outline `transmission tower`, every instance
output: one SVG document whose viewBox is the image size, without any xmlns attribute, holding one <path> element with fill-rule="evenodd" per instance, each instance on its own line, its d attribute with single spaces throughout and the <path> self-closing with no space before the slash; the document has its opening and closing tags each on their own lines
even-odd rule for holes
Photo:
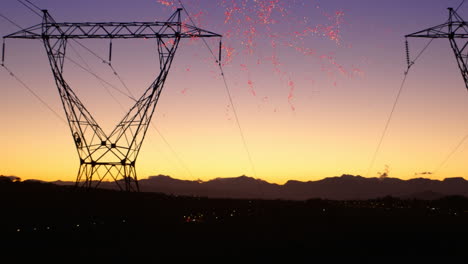
<svg viewBox="0 0 468 264">
<path fill-rule="evenodd" d="M 179 44 L 180 40 L 184 38 L 196 38 L 221 37 L 221 35 L 190 25 L 181 22 L 181 8 L 179 8 L 165 22 L 110 22 L 88 23 L 57 23 L 46 10 L 42 10 L 43 14 L 42 23 L 5 36 L 4 39 L 40 39 L 44 44 L 52 71 L 80 160 L 80 166 L 76 180 L 76 186 L 89 189 L 97 187 L 105 178 L 110 177 L 114 180 L 120 189 L 126 191 L 139 191 L 138 182 L 135 167 L 136 161 L 157 103 Z M 65 80 L 63 76 L 64 64 L 66 56 L 67 41 L 76 39 L 130 39 L 133 38 L 156 39 L 159 57 L 160 71 L 153 83 L 144 92 L 109 135 L 104 132 Z M 109 58 L 111 58 L 112 42 L 110 48 Z"/>
<path fill-rule="evenodd" d="M 465 83 L 465 86 L 468 90 L 468 70 L 467 66 L 468 58 L 468 24 L 456 12 L 453 8 L 448 8 L 449 14 L 449 18 L 446 23 L 445 23 L 404 36 L 407 38 L 411 37 L 414 38 L 426 38 L 433 39 L 444 38 L 449 40 L 452 49 L 454 53 L 460 70 Z M 407 57 L 408 67 L 412 66 L 412 63 L 409 58 L 408 44 L 407 46 Z"/>
</svg>

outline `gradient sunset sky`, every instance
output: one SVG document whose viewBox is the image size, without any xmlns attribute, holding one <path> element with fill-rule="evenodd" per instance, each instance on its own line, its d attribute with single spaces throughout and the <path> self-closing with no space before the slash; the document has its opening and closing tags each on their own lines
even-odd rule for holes
<svg viewBox="0 0 468 264">
<path fill-rule="evenodd" d="M 443 179 L 447 177 L 468 177 L 468 142 L 464 142 L 444 164 L 447 157 L 468 132 L 468 94 L 448 40 L 435 40 L 412 67 L 387 132 L 372 168 L 368 170 L 406 69 L 404 35 L 443 23 L 448 19 L 447 7 L 457 7 L 461 0 L 267 0 L 183 0 L 184 4 L 198 26 L 223 35 L 223 59 L 225 75 L 256 172 L 252 169 L 218 67 L 203 42 L 199 40 L 184 40 L 180 45 L 153 118 L 154 124 L 169 144 L 164 141 L 154 128 L 150 126 L 137 163 L 138 178 L 160 174 L 190 180 L 246 175 L 281 184 L 291 179 L 305 181 L 346 174 L 375 177 L 387 170 L 390 177 Z M 0 175 L 16 175 L 23 179 L 58 180 L 75 180 L 79 161 L 68 126 L 43 105 L 5 70 L 0 69 L 0 124 Z M 66 55 L 83 65 L 87 64 L 113 87 L 108 86 L 70 62 L 65 64 L 65 78 L 105 131 L 110 131 L 132 105 L 132 101 L 115 89 L 126 90 L 107 65 L 78 45 L 71 43 Z M 34 4 L 49 11 L 57 22 L 165 21 L 178 6 L 178 1 L 131 0 L 31 0 Z M 6 44 L 6 65 L 60 115 L 65 117 L 43 45 L 39 40 L 9 40 Z M 113 40 L 113 65 L 133 94 L 138 97 L 156 77 L 159 69 L 155 40 Z M 24 28 L 40 23 L 41 19 L 15 0 L 4 0 L 0 5 L 0 13 Z M 107 58 L 109 44 L 108 40 L 82 40 L 84 44 L 102 57 Z M 414 58 L 428 42 L 424 39 L 409 39 L 410 55 Z M 17 27 L 0 17 L 0 32 L 2 36 L 18 31 Z M 468 3 L 458 10 L 459 15 L 468 19 Z M 218 40 L 210 39 L 207 44 L 217 52 Z"/>
</svg>

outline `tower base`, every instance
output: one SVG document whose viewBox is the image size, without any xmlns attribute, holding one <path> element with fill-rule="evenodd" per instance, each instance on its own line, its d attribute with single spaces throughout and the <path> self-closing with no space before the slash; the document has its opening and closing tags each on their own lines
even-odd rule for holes
<svg viewBox="0 0 468 264">
<path fill-rule="evenodd" d="M 139 192 L 139 187 L 135 168 L 134 164 L 124 164 L 102 163 L 84 163 L 80 165 L 77 177 L 75 186 L 79 188 L 88 189 L 98 188 L 104 178 L 109 177 L 113 178 L 116 184 L 121 191 L 130 191 Z"/>
</svg>

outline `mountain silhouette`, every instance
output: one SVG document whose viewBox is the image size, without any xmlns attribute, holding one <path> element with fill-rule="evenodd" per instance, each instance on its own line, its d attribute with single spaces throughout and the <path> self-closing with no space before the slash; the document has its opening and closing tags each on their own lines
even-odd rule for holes
<svg viewBox="0 0 468 264">
<path fill-rule="evenodd" d="M 338 177 L 331 177 L 320 180 L 303 182 L 294 180 L 289 180 L 283 185 L 271 183 L 243 175 L 239 177 L 227 178 L 218 178 L 207 181 L 195 180 L 195 181 L 175 179 L 166 175 L 151 176 L 147 179 L 139 180 L 140 189 L 144 192 L 157 192 L 174 195 L 189 196 L 195 196 L 215 198 L 272 199 L 297 200 L 304 200 L 316 198 L 335 200 L 364 200 L 390 196 L 401 198 L 436 199 L 444 196 L 455 195 L 468 196 L 468 181 L 460 177 L 447 178 L 442 181 L 424 178 L 417 178 L 406 180 L 388 177 L 382 178 L 369 178 L 344 174 Z M 111 189 L 117 188 L 114 182 L 103 182 L 99 187 Z M 65 185 L 75 184 L 72 182 L 55 181 L 54 184 Z"/>
</svg>

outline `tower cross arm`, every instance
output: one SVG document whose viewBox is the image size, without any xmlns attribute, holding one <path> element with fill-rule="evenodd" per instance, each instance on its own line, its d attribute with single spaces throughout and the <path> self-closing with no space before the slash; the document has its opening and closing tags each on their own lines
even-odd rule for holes
<svg viewBox="0 0 468 264">
<path fill-rule="evenodd" d="M 179 22 L 90 22 L 70 23 L 66 22 L 62 23 L 48 22 L 36 25 L 5 36 L 3 38 L 36 39 L 40 39 L 45 37 L 51 39 L 61 39 L 65 38 L 70 39 L 122 39 L 143 38 L 147 39 L 152 38 L 173 38 L 178 37 L 182 38 L 221 37 L 221 35 L 190 25 Z"/>
<path fill-rule="evenodd" d="M 455 22 L 449 22 L 436 26 L 419 31 L 405 36 L 407 38 L 411 37 L 416 38 L 468 38 L 468 32 L 465 30 L 461 30 L 468 24 L 463 21 L 457 21 Z"/>
<path fill-rule="evenodd" d="M 449 18 L 445 23 L 404 36 L 407 38 L 411 37 L 416 38 L 445 38 L 449 40 L 452 49 L 455 55 L 457 62 L 459 68 L 465 83 L 465 86 L 468 90 L 468 68 L 467 64 L 468 54 L 468 23 L 460 16 L 457 13 L 453 8 L 448 8 L 449 12 Z M 415 62 L 410 60 L 408 46 L 408 42 L 406 42 L 408 69 Z M 430 41 L 423 50 L 429 45 Z"/>
<path fill-rule="evenodd" d="M 449 18 L 445 23 L 416 32 L 405 36 L 406 38 L 410 37 L 419 38 L 444 38 L 453 39 L 457 38 L 459 39 L 468 38 L 468 31 L 467 29 L 468 23 L 460 16 L 457 13 L 453 8 L 448 8 L 449 12 Z"/>
</svg>

